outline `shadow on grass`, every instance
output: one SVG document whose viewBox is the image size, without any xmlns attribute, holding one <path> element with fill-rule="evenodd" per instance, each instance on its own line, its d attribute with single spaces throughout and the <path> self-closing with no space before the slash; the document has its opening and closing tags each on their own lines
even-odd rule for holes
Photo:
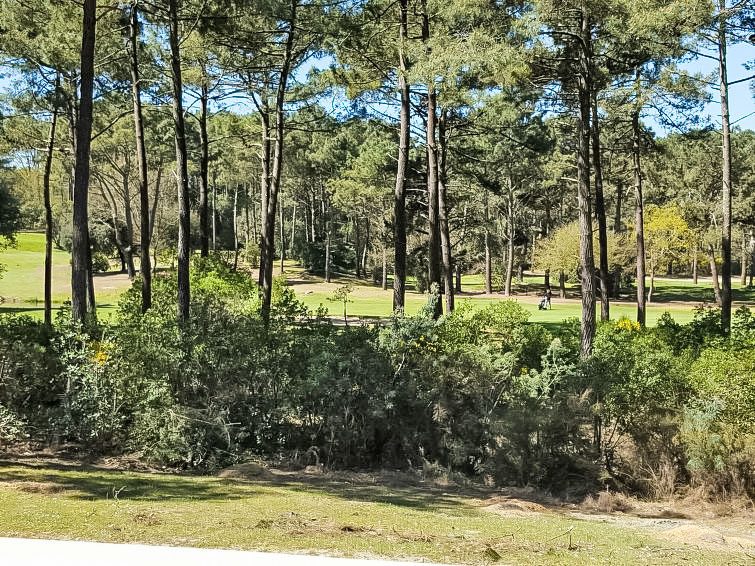
<svg viewBox="0 0 755 566">
<path fill-rule="evenodd" d="M 710 306 L 715 306 L 715 297 L 712 285 L 708 282 L 695 285 L 688 281 L 677 283 L 666 281 L 656 282 L 652 297 L 652 304 L 675 302 L 683 302 L 697 304 L 706 304 Z M 732 296 L 734 302 L 755 303 L 755 287 L 733 287 Z M 629 285 L 623 289 L 633 295 L 636 293 L 634 285 Z"/>
<path fill-rule="evenodd" d="M 14 306 L 0 305 L 0 314 L 22 314 L 43 313 L 44 309 L 42 306 Z M 59 310 L 56 306 L 53 310 Z"/>
<path fill-rule="evenodd" d="M 139 473 L 104 470 L 93 467 L 44 462 L 38 465 L 22 462 L 0 460 L 0 482 L 11 482 L 23 491 L 35 493 L 58 493 L 68 498 L 89 500 L 106 499 L 114 499 L 143 501 L 186 500 L 221 500 L 238 499 L 254 494 L 253 489 L 234 490 L 232 484 L 205 477 L 179 476 L 155 473 Z"/>
<path fill-rule="evenodd" d="M 296 492 L 312 494 L 316 492 L 350 501 L 384 504 L 418 510 L 439 512 L 454 509 L 458 509 L 467 505 L 459 497 L 465 495 L 470 496 L 478 493 L 471 490 L 455 490 L 450 487 L 448 491 L 437 488 L 412 485 L 388 485 L 356 480 L 342 480 L 323 478 L 307 478 L 285 479 L 278 477 L 270 481 L 270 484 Z"/>
<path fill-rule="evenodd" d="M 43 459 L 36 461 L 0 460 L 0 484 L 8 483 L 25 492 L 41 494 L 56 494 L 70 499 L 89 500 L 114 499 L 140 501 L 227 501 L 263 496 L 286 497 L 270 490 L 283 489 L 304 495 L 327 495 L 350 501 L 377 503 L 419 510 L 440 511 L 467 506 L 457 496 L 475 494 L 459 491 L 454 494 L 437 488 L 409 485 L 386 485 L 364 480 L 282 474 L 276 474 L 264 479 L 226 479 L 208 476 L 195 476 L 108 470 L 85 464 L 68 463 Z"/>
</svg>

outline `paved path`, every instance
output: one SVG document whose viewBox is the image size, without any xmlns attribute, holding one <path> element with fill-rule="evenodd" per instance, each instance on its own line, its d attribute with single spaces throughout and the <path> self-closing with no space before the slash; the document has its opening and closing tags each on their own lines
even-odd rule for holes
<svg viewBox="0 0 755 566">
<path fill-rule="evenodd" d="M 306 566 L 408 566 L 412 563 L 369 560 L 334 558 L 319 556 L 296 555 L 213 549 L 85 542 L 31 539 L 0 538 L 0 565 L 5 566 L 100 566 Z"/>
</svg>

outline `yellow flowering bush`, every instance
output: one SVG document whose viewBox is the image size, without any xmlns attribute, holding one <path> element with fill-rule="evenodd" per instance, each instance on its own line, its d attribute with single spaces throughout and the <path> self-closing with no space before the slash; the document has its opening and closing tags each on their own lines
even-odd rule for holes
<svg viewBox="0 0 755 566">
<path fill-rule="evenodd" d="M 626 318 L 620 318 L 615 324 L 616 329 L 619 330 L 629 332 L 639 332 L 641 328 L 640 324 L 638 322 L 630 320 Z"/>
</svg>

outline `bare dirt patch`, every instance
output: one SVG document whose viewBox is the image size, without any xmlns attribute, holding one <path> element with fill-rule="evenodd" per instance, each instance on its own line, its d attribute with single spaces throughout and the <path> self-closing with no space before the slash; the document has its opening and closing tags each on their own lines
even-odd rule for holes
<svg viewBox="0 0 755 566">
<path fill-rule="evenodd" d="M 742 551 L 746 552 L 755 551 L 755 536 L 750 536 L 743 534 L 735 534 L 729 535 L 715 528 L 700 524 L 690 523 L 659 532 L 655 536 L 664 540 L 691 545 L 713 550 Z"/>
<path fill-rule="evenodd" d="M 534 501 L 522 499 L 516 497 L 505 495 L 490 497 L 482 502 L 485 510 L 505 516 L 514 516 L 531 515 L 549 512 L 549 509 L 543 505 Z"/>
<path fill-rule="evenodd" d="M 229 467 L 222 470 L 217 474 L 219 478 L 248 480 L 253 479 L 270 479 L 272 475 L 268 468 L 264 464 L 253 462 L 246 462 Z"/>
</svg>

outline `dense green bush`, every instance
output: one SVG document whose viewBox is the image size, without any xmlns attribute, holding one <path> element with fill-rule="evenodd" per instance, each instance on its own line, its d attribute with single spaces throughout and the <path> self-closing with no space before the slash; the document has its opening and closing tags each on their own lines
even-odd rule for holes
<svg viewBox="0 0 755 566">
<path fill-rule="evenodd" d="M 92 254 L 92 268 L 95 273 L 104 273 L 110 270 L 110 263 L 107 255 L 102 252 L 96 252 Z"/>
<path fill-rule="evenodd" d="M 532 485 L 555 492 L 589 490 L 603 483 L 657 496 L 666 495 L 687 482 L 709 487 L 713 493 L 753 492 L 755 452 L 755 320 L 746 308 L 736 312 L 731 337 L 722 336 L 711 311 L 700 310 L 691 324 L 681 326 L 666 316 L 656 329 L 643 329 L 626 320 L 600 325 L 592 358 L 581 361 L 578 323 L 566 322 L 555 336 L 541 326 L 529 323 L 529 314 L 515 301 L 498 302 L 477 308 L 463 300 L 454 312 L 435 321 L 432 300 L 414 317 L 396 317 L 385 327 L 337 327 L 319 313 L 309 313 L 282 279 L 275 280 L 270 321 L 261 319 L 258 289 L 247 274 L 230 269 L 219 257 L 193 261 L 191 320 L 182 324 L 176 320 L 176 274 L 159 275 L 153 282 L 153 308 L 143 316 L 138 284 L 122 297 L 116 321 L 86 330 L 71 325 L 65 312 L 51 329 L 23 315 L 0 317 L 0 441 L 73 442 L 104 452 L 134 451 L 151 460 L 174 466 L 213 469 L 253 456 L 345 468 L 410 467 L 432 473 L 464 473 L 497 484 Z"/>
</svg>

